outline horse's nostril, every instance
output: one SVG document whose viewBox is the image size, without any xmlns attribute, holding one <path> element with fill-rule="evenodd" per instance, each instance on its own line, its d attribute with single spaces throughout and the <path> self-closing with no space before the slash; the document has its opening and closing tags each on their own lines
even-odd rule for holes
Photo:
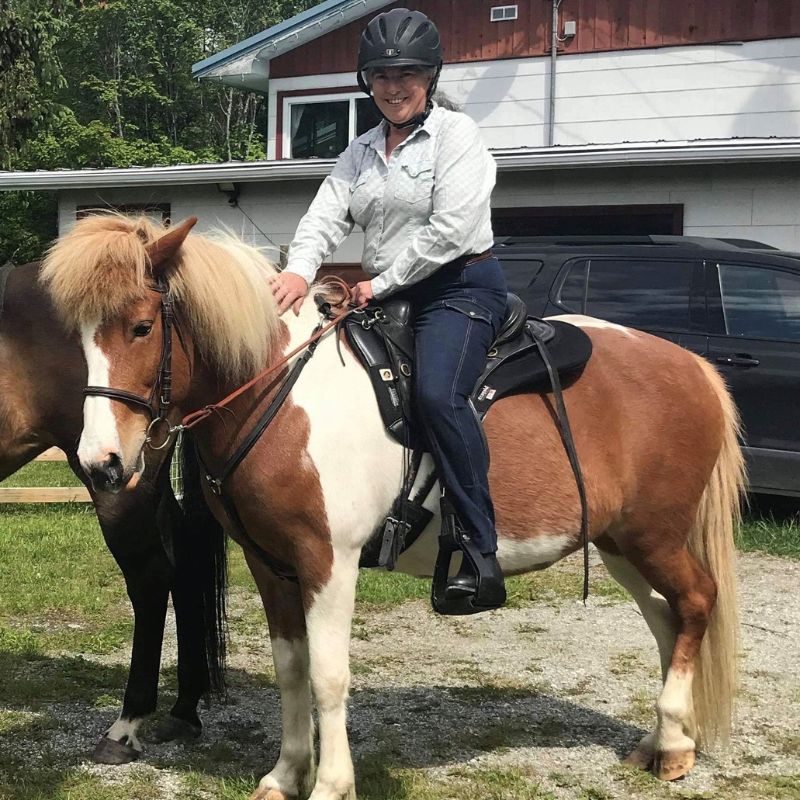
<svg viewBox="0 0 800 800">
<path fill-rule="evenodd" d="M 121 485 L 123 476 L 123 469 L 121 459 L 116 453 L 112 453 L 108 458 L 106 462 L 106 468 L 109 482 L 113 488 L 117 488 Z"/>
<path fill-rule="evenodd" d="M 89 474 L 94 489 L 98 491 L 114 491 L 121 488 L 123 479 L 123 469 L 122 462 L 118 454 L 112 453 L 101 463 L 92 465 Z"/>
</svg>

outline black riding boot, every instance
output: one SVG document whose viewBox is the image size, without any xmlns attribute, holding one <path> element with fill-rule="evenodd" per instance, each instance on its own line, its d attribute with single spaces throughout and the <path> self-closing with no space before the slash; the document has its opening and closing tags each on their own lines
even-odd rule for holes
<svg viewBox="0 0 800 800">
<path fill-rule="evenodd" d="M 481 554 L 468 534 L 461 528 L 454 510 L 448 500 L 442 497 L 442 529 L 439 539 L 439 552 L 434 572 L 432 591 L 432 606 L 436 612 L 446 615 L 465 615 L 498 608 L 504 604 L 506 597 L 503 575 L 494 553 Z M 456 576 L 449 578 L 449 567 L 452 556 L 457 551 L 462 551 L 462 564 Z"/>
</svg>

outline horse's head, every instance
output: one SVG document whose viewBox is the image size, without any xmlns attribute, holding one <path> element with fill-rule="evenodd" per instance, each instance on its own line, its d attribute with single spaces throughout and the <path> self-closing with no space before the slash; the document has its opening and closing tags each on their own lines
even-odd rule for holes
<svg viewBox="0 0 800 800">
<path fill-rule="evenodd" d="M 152 421 L 171 413 L 172 349 L 171 322 L 171 300 L 168 295 L 170 268 L 196 220 L 195 216 L 155 238 L 161 231 L 144 223 L 137 228 L 129 221 L 105 216 L 104 242 L 99 240 L 99 226 L 88 223 L 85 231 L 78 227 L 74 241 L 68 236 L 53 247 L 41 274 L 59 310 L 69 324 L 78 328 L 88 369 L 88 384 L 84 406 L 84 425 L 78 450 L 81 464 L 97 490 L 118 491 L 143 469 L 143 447 Z M 166 425 L 152 434 L 163 437 Z M 80 253 L 81 239 L 87 251 Z"/>
</svg>

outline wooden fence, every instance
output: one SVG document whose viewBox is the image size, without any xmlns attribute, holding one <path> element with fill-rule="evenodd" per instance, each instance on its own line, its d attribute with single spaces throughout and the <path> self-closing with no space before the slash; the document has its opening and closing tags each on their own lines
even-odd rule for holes
<svg viewBox="0 0 800 800">
<path fill-rule="evenodd" d="M 5 488 L 0 485 L 0 504 L 17 503 L 47 503 L 70 502 L 91 502 L 91 497 L 84 486 L 71 487 L 11 487 Z M 51 448 L 40 455 L 36 461 L 66 461 L 66 457 L 62 451 L 56 448 Z"/>
</svg>

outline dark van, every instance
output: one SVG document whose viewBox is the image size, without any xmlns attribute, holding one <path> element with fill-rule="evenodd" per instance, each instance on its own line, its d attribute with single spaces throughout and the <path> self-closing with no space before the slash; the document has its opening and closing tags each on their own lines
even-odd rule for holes
<svg viewBox="0 0 800 800">
<path fill-rule="evenodd" d="M 751 241 L 678 236 L 562 237 L 507 237 L 498 239 L 494 249 L 507 275 L 510 290 L 524 298 L 530 313 L 541 317 L 576 312 L 637 328 L 670 340 L 707 358 L 720 369 L 731 389 L 742 417 L 751 491 L 800 497 L 800 256 Z"/>
</svg>

